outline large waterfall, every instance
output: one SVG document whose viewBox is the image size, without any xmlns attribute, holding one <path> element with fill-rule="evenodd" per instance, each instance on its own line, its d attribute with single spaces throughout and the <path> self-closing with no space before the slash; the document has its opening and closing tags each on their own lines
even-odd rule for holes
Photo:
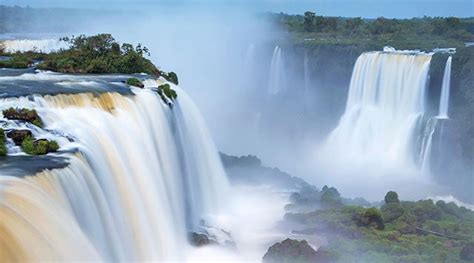
<svg viewBox="0 0 474 263">
<path fill-rule="evenodd" d="M 382 52 L 370 52 L 362 54 L 357 60 L 353 72 L 347 102 L 346 109 L 337 127 L 331 134 L 327 142 L 327 150 L 331 152 L 333 158 L 340 158 L 346 161 L 360 164 L 369 162 L 378 167 L 382 166 L 397 167 L 418 166 L 419 151 L 416 141 L 416 137 L 419 133 L 421 120 L 425 110 L 425 92 L 431 58 L 431 54 L 403 51 L 386 50 Z"/>
<path fill-rule="evenodd" d="M 69 157 L 69 164 L 65 169 L 46 170 L 35 175 L 20 178 L 6 175 L 0 175 L 0 258 L 7 262 L 42 261 L 119 261 L 184 260 L 183 250 L 187 241 L 187 232 L 197 230 L 202 220 L 207 220 L 218 211 L 224 199 L 228 185 L 216 150 L 199 113 L 186 93 L 174 86 L 178 93 L 178 98 L 172 108 L 162 102 L 156 92 L 149 88 L 144 89 L 132 88 L 133 95 L 122 95 L 110 92 L 98 94 L 86 93 L 65 95 L 43 96 L 36 95 L 16 98 L 6 98 L 1 101 L 2 108 L 13 107 L 35 108 L 45 123 L 45 129 L 32 129 L 35 136 L 54 136 L 64 151 L 61 155 Z"/>
<path fill-rule="evenodd" d="M 438 118 L 440 118 L 444 119 L 448 118 L 449 95 L 450 91 L 451 71 L 451 69 L 452 58 L 450 55 L 448 59 L 447 59 L 443 77 L 443 78 L 440 101 L 439 112 Z"/>
</svg>

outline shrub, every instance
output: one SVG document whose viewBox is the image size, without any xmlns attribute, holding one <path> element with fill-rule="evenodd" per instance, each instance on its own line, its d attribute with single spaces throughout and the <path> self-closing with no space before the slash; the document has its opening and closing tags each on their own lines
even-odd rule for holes
<svg viewBox="0 0 474 263">
<path fill-rule="evenodd" d="M 175 84 L 176 85 L 180 84 L 179 83 L 177 74 L 173 72 L 167 72 L 169 73 L 163 72 L 161 72 L 161 76 L 163 76 L 166 80 L 171 82 Z"/>
<path fill-rule="evenodd" d="M 169 102 L 174 100 L 177 98 L 177 94 L 176 91 L 173 90 L 169 84 L 163 84 L 158 87 L 158 93 L 164 102 L 168 104 Z"/>
<path fill-rule="evenodd" d="M 356 213 L 354 217 L 354 218 L 358 225 L 363 226 L 375 226 L 377 229 L 382 230 L 386 227 L 385 226 L 383 219 L 382 214 L 377 208 L 373 207 L 371 208 L 365 209 Z"/>
<path fill-rule="evenodd" d="M 6 141 L 4 130 L 1 127 L 0 130 L 0 156 L 6 156 L 7 154 Z"/>
<path fill-rule="evenodd" d="M 391 222 L 397 219 L 403 215 L 404 214 L 404 210 L 402 206 L 398 203 L 389 203 L 382 206 L 381 209 L 383 216 L 385 222 Z"/>
<path fill-rule="evenodd" d="M 128 78 L 126 82 L 127 85 L 133 86 L 141 88 L 145 87 L 144 86 L 144 85 L 141 81 L 136 78 Z"/>
<path fill-rule="evenodd" d="M 51 141 L 44 139 L 36 140 L 35 141 L 33 137 L 30 136 L 23 140 L 23 141 L 21 145 L 22 150 L 26 153 L 32 155 L 43 155 L 52 152 L 56 152 L 59 148 L 59 146 L 56 141 Z"/>
</svg>

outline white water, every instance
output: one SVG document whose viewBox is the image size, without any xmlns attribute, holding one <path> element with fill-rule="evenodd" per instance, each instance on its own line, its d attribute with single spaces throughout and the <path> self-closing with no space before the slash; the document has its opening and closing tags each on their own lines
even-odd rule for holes
<svg viewBox="0 0 474 263">
<path fill-rule="evenodd" d="M 451 69 L 452 57 L 450 56 L 447 60 L 444 72 L 442 86 L 441 92 L 440 101 L 439 113 L 438 118 L 443 119 L 447 119 L 448 117 L 449 97 L 450 89 L 451 73 Z"/>
<path fill-rule="evenodd" d="M 329 136 L 323 154 L 326 159 L 328 155 L 337 162 L 343 162 L 349 167 L 353 164 L 362 167 L 368 167 L 386 169 L 401 167 L 405 168 L 418 166 L 419 150 L 416 145 L 416 137 L 420 132 L 419 125 L 425 111 L 425 90 L 427 83 L 431 54 L 415 52 L 387 50 L 383 52 L 371 52 L 362 54 L 357 60 L 353 72 L 345 111 L 337 127 Z"/>
<path fill-rule="evenodd" d="M 95 97 L 90 94 L 47 96 L 34 96 L 32 100 L 24 98 L 2 100 L 2 109 L 10 106 L 36 108 L 49 131 L 59 131 L 74 139 L 72 143 L 60 135 L 57 139 L 62 149 L 77 147 L 80 153 L 71 156 L 71 163 L 66 169 L 47 171 L 32 177 L 21 179 L 6 176 L 0 177 L 0 254 L 8 261 L 61 261 L 96 260 L 115 261 L 186 260 L 182 252 L 187 247 L 186 232 L 198 228 L 201 219 L 206 219 L 206 224 L 225 202 L 228 186 L 217 152 L 196 108 L 184 92 L 175 86 L 179 98 L 172 110 L 160 100 L 154 91 L 147 89 L 134 89 L 135 96 L 130 97 L 109 93 Z"/>
<path fill-rule="evenodd" d="M 58 39 L 45 39 L 37 40 L 25 39 L 20 40 L 10 40 L 0 41 L 0 46 L 6 49 L 4 50 L 9 53 L 20 52 L 33 51 L 49 53 L 54 51 L 58 51 L 59 49 L 68 47 L 67 43 Z"/>
<path fill-rule="evenodd" d="M 304 57 L 303 63 L 304 71 L 304 84 L 305 92 L 309 90 L 310 86 L 310 81 L 311 83 L 310 77 L 309 64 L 309 60 L 307 52 L 305 52 Z"/>
<path fill-rule="evenodd" d="M 274 49 L 271 61 L 270 68 L 268 86 L 268 93 L 273 95 L 278 93 L 282 90 L 283 86 L 283 77 L 285 73 L 283 69 L 284 61 L 283 63 L 283 58 L 282 49 L 278 46 L 277 45 Z"/>
</svg>

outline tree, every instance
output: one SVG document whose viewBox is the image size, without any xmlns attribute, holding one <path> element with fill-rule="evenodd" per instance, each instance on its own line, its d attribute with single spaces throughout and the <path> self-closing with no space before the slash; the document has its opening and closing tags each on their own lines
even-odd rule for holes
<svg viewBox="0 0 474 263">
<path fill-rule="evenodd" d="M 314 31 L 315 19 L 315 13 L 310 11 L 308 11 L 304 13 L 304 29 L 306 32 L 310 32 Z"/>
<path fill-rule="evenodd" d="M 388 193 L 386 194 L 384 199 L 386 204 L 393 203 L 399 203 L 398 195 L 397 193 L 393 191 L 388 191 L 390 192 L 386 192 Z"/>
</svg>

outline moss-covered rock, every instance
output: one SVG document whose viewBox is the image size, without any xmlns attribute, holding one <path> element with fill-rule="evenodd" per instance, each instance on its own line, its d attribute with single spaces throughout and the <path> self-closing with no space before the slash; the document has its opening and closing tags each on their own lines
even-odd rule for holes
<svg viewBox="0 0 474 263">
<path fill-rule="evenodd" d="M 163 72 L 163 71 L 159 73 L 161 73 L 161 77 L 162 75 L 166 80 L 171 82 L 175 84 L 176 85 L 180 84 L 179 83 L 177 74 L 174 72 Z"/>
<path fill-rule="evenodd" d="M 1 127 L 0 130 L 0 156 L 6 156 L 7 154 L 6 141 L 4 130 Z"/>
<path fill-rule="evenodd" d="M 139 80 L 136 78 L 129 78 L 126 80 L 126 84 L 132 86 L 138 87 L 140 88 L 144 88 L 144 84 Z"/>
<path fill-rule="evenodd" d="M 42 139 L 36 140 L 32 137 L 28 137 L 23 140 L 23 141 L 21 145 L 22 150 L 26 153 L 32 155 L 44 155 L 51 152 L 56 152 L 59 148 L 59 146 L 56 141 L 50 141 L 46 139 Z"/>
<path fill-rule="evenodd" d="M 17 146 L 20 146 L 24 140 L 25 139 L 28 137 L 32 137 L 32 132 L 29 130 L 12 130 L 7 133 L 7 137 L 12 139 Z"/>
<path fill-rule="evenodd" d="M 29 122 L 39 127 L 43 127 L 43 123 L 36 110 L 32 109 L 32 110 L 24 108 L 18 109 L 19 108 L 16 109 L 12 107 L 8 109 L 3 110 L 3 116 L 8 119 L 11 120 L 19 120 Z"/>
<path fill-rule="evenodd" d="M 163 101 L 164 102 L 169 105 L 171 105 L 171 102 L 175 100 L 177 98 L 177 94 L 175 90 L 173 90 L 169 84 L 164 84 L 159 86 L 157 91 Z"/>
</svg>

